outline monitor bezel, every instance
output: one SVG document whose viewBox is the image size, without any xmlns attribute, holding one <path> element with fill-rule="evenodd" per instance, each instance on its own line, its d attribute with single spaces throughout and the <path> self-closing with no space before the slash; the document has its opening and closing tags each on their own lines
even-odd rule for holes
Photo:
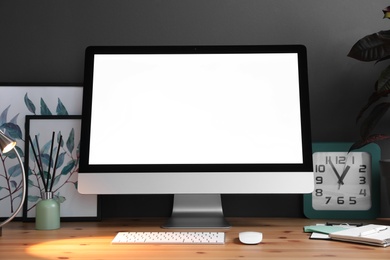
<svg viewBox="0 0 390 260">
<path fill-rule="evenodd" d="M 242 45 L 240 46 L 91 46 L 86 49 L 85 58 L 85 69 L 83 95 L 81 136 L 80 155 L 80 172 L 91 172 L 95 173 L 104 172 L 124 172 L 128 173 L 135 172 L 178 172 L 182 173 L 189 172 L 312 172 L 312 158 L 310 112 L 307 58 L 306 47 L 302 45 Z M 297 53 L 298 59 L 300 94 L 301 118 L 302 144 L 302 163 L 292 164 L 167 164 L 119 165 L 92 165 L 88 163 L 90 142 L 89 138 L 91 129 L 90 121 L 91 117 L 93 85 L 93 74 L 94 56 L 97 54 L 220 54 L 238 53 Z M 104 152 L 103 146 L 101 151 Z"/>
</svg>

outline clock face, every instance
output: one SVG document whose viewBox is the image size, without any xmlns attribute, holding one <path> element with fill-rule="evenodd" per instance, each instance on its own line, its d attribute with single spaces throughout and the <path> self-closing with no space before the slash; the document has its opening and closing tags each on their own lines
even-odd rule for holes
<svg viewBox="0 0 390 260">
<path fill-rule="evenodd" d="M 315 152 L 313 156 L 315 187 L 312 197 L 312 207 L 316 210 L 369 210 L 371 207 L 371 155 L 366 152 Z"/>
</svg>

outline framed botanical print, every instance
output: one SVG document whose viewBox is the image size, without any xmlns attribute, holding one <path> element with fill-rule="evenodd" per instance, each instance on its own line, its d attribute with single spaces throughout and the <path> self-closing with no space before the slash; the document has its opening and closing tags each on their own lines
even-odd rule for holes
<svg viewBox="0 0 390 260">
<path fill-rule="evenodd" d="M 17 142 L 16 150 L 17 149 L 23 161 L 26 161 L 25 152 L 25 147 L 26 143 L 25 136 L 25 120 L 26 116 L 58 116 L 81 115 L 82 99 L 83 91 L 81 84 L 19 84 L 15 83 L 11 84 L 0 84 L 0 85 L 0 129 Z M 20 203 L 22 177 L 21 176 L 21 171 L 17 171 L 18 159 L 11 156 L 6 157 L 2 157 L 0 163 L 0 219 L 7 218 Z M 79 213 L 70 213 L 63 204 L 63 210 L 67 217 L 63 216 L 63 220 L 69 219 L 72 220 L 77 219 Z M 86 219 L 91 218 L 95 219 L 99 215 L 94 213 L 92 214 L 82 214 L 79 216 Z M 29 215 L 25 211 L 19 213 L 18 219 L 24 216 L 30 218 L 32 215 L 32 211 Z M 93 201 L 98 201 L 97 195 L 86 195 L 91 197 Z M 98 203 L 92 203 L 91 207 L 97 207 L 94 211 L 98 212 Z"/>
<path fill-rule="evenodd" d="M 81 123 L 81 116 L 67 116 L 26 116 L 25 157 L 25 167 L 28 177 L 27 176 L 28 183 L 26 201 L 24 212 L 25 219 L 35 218 L 35 205 L 40 201 L 42 192 L 48 189 L 52 192 L 54 197 L 60 204 L 60 215 L 62 220 L 70 220 L 72 217 L 78 220 L 83 219 L 94 219 L 99 218 L 99 210 L 97 196 L 84 195 L 77 192 L 77 178 L 80 155 L 79 150 Z"/>
</svg>

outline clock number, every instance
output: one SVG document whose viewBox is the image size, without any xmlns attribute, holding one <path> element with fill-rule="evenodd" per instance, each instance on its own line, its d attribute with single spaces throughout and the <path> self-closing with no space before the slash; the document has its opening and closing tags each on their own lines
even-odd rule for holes
<svg viewBox="0 0 390 260">
<path fill-rule="evenodd" d="M 366 189 L 361 189 L 359 193 L 359 195 L 367 196 L 367 192 Z"/>
<path fill-rule="evenodd" d="M 323 182 L 323 177 L 321 176 L 317 176 L 316 179 L 316 184 L 322 184 Z"/>
<path fill-rule="evenodd" d="M 334 158 L 334 162 L 337 164 L 347 164 L 347 163 L 350 157 L 350 162 L 351 164 L 355 164 L 355 158 L 353 155 L 352 157 L 346 156 L 335 156 Z M 327 164 L 329 164 L 331 160 L 331 156 L 326 156 L 325 160 Z"/>
<path fill-rule="evenodd" d="M 325 165 L 316 165 L 315 170 L 317 172 L 325 172 L 326 168 L 325 170 Z"/>
<path fill-rule="evenodd" d="M 356 198 L 357 197 L 350 197 L 349 200 L 350 204 L 349 202 L 350 205 L 355 205 L 357 203 Z"/>
<path fill-rule="evenodd" d="M 338 205 L 342 205 L 345 204 L 346 201 L 345 201 L 344 197 L 340 196 L 342 197 L 337 197 L 337 203 Z M 356 197 L 350 197 L 348 202 L 349 202 L 350 205 L 354 205 L 358 203 L 357 202 Z M 330 197 L 325 197 L 325 204 L 329 204 L 331 201 L 332 197 L 328 196 Z"/>
<path fill-rule="evenodd" d="M 360 179 L 359 184 L 366 184 L 366 177 L 362 176 L 360 176 L 359 179 Z"/>
<path fill-rule="evenodd" d="M 321 189 L 317 189 L 315 190 L 315 194 L 317 197 L 321 197 L 323 194 L 323 190 Z"/>
<path fill-rule="evenodd" d="M 359 170 L 360 173 L 365 173 L 367 168 L 367 166 L 365 165 L 360 165 Z"/>
</svg>

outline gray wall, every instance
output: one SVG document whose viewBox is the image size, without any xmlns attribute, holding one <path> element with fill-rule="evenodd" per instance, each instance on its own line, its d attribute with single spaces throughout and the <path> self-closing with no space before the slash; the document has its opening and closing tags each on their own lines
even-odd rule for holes
<svg viewBox="0 0 390 260">
<path fill-rule="evenodd" d="M 362 36 L 381 30 L 390 29 L 390 21 L 382 18 L 381 9 L 390 4 L 388 0 L 34 0 L 0 0 L 0 82 L 22 82 L 27 83 L 50 82 L 59 82 L 66 83 L 83 81 L 84 49 L 90 45 L 185 45 L 202 44 L 206 45 L 231 44 L 305 44 L 308 49 L 313 141 L 350 141 L 356 138 L 355 115 L 371 90 L 382 65 L 363 63 L 351 59 L 346 56 L 351 46 Z M 232 214 L 237 211 L 234 205 L 242 202 L 232 202 Z M 294 200 L 295 206 L 300 209 L 299 199 Z"/>
</svg>

